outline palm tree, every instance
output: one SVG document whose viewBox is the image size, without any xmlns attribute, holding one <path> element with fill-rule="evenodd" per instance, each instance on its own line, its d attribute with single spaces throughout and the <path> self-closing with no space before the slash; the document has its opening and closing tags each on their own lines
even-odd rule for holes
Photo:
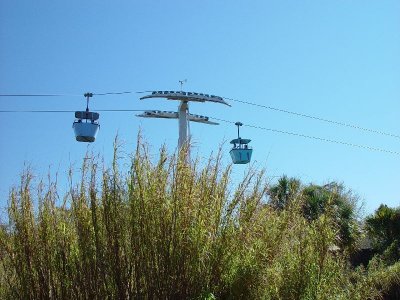
<svg viewBox="0 0 400 300">
<path fill-rule="evenodd" d="M 323 214 L 329 213 L 333 217 L 338 228 L 338 244 L 342 247 L 352 249 L 360 233 L 360 229 L 357 220 L 358 215 L 357 210 L 357 205 L 358 197 L 353 194 L 351 190 L 345 188 L 344 185 L 336 182 L 332 182 L 323 186 L 311 184 L 306 187 L 302 190 L 303 206 L 303 216 L 310 221 L 316 220 Z"/>
<path fill-rule="evenodd" d="M 383 254 L 384 258 L 387 262 L 392 263 L 400 259 L 400 207 L 396 208 L 391 208 L 386 205 L 381 204 L 374 214 L 367 217 L 365 222 L 368 235 L 371 240 L 372 240 L 373 246 L 379 253 Z"/>
<path fill-rule="evenodd" d="M 281 210 L 285 209 L 299 194 L 301 190 L 301 183 L 299 179 L 295 178 L 289 178 L 285 174 L 277 181 L 279 182 L 271 187 L 268 192 L 270 205 L 276 209 Z"/>
</svg>

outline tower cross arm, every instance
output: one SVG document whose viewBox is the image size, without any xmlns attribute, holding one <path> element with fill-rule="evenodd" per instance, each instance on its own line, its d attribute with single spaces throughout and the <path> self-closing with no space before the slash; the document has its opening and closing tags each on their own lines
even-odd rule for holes
<svg viewBox="0 0 400 300">
<path fill-rule="evenodd" d="M 153 98 L 165 98 L 169 100 L 187 101 L 200 102 L 211 102 L 223 104 L 228 106 L 232 106 L 230 104 L 225 101 L 223 97 L 212 95 L 200 93 L 191 92 L 177 91 L 154 91 L 150 94 L 142 97 L 139 99 L 141 100 Z"/>
</svg>

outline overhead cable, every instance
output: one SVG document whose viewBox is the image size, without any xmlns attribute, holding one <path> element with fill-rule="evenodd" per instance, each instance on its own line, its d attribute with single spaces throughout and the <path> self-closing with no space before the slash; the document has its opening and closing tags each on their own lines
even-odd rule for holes
<svg viewBox="0 0 400 300">
<path fill-rule="evenodd" d="M 75 112 L 75 110 L 0 110 L 0 113 L 68 113 Z M 100 110 L 96 110 L 96 112 L 137 112 L 146 111 L 142 109 L 141 110 L 127 109 L 98 109 Z"/>
<path fill-rule="evenodd" d="M 73 94 L 0 94 L 0 97 L 76 97 L 81 96 L 83 95 Z"/>
<path fill-rule="evenodd" d="M 395 134 L 385 132 L 378 130 L 367 128 L 352 124 L 336 121 L 319 117 L 291 111 L 286 110 L 274 107 L 264 105 L 242 100 L 223 97 L 224 99 L 236 102 L 263 108 L 271 110 L 289 114 L 294 115 L 301 117 L 308 118 L 337 125 L 341 126 L 348 127 L 360 130 L 374 133 L 387 136 L 393 137 L 399 139 L 400 139 L 400 136 Z"/>
<path fill-rule="evenodd" d="M 400 155 L 400 152 L 384 149 L 363 145 L 356 144 L 342 141 L 319 137 L 307 135 L 300 133 L 298 133 L 276 129 L 263 127 L 261 126 L 243 123 L 243 126 L 273 132 L 295 136 L 304 138 L 311 139 L 348 146 L 379 152 L 388 153 L 395 155 Z M 0 110 L 0 113 L 70 113 L 75 112 L 74 110 Z M 139 110 L 129 109 L 99 109 L 98 112 L 134 112 L 147 111 L 143 109 Z M 236 122 L 213 117 L 209 118 L 226 123 L 234 124 Z"/>
<path fill-rule="evenodd" d="M 222 97 L 224 99 L 248 105 L 258 107 L 292 115 L 300 117 L 307 118 L 336 125 L 355 129 L 363 131 L 391 137 L 393 138 L 400 139 L 400 135 L 387 132 L 364 127 L 358 125 L 337 121 L 316 116 L 311 115 L 288 110 L 270 106 L 266 105 L 259 104 L 248 101 L 226 97 Z M 71 94 L 0 94 L 0 97 L 68 97 L 74 97 L 81 96 L 83 95 Z M 93 95 L 100 96 L 114 95 L 135 94 L 148 93 L 153 91 L 124 91 L 122 92 L 115 92 L 93 93 Z"/>
<path fill-rule="evenodd" d="M 393 154 L 396 155 L 400 155 L 400 152 L 384 149 L 363 145 L 355 144 L 347 142 L 336 140 L 329 139 L 321 137 L 312 136 L 299 133 L 292 132 L 275 129 L 254 125 L 248 124 L 243 123 L 243 126 L 247 126 L 247 127 L 259 129 L 267 131 L 275 132 L 305 138 L 317 140 L 325 142 L 333 143 L 338 144 L 354 147 L 380 152 Z M 236 122 L 217 118 L 215 118 L 209 117 L 212 119 L 223 122 L 228 123 L 234 124 Z"/>
<path fill-rule="evenodd" d="M 132 94 L 138 94 L 151 92 L 153 91 L 127 91 L 123 92 L 114 92 L 98 93 L 93 93 L 93 95 L 101 96 L 108 95 L 115 95 Z"/>
<path fill-rule="evenodd" d="M 78 94 L 0 94 L 0 97 L 79 97 L 84 95 L 82 94 L 83 95 Z M 126 91 L 122 92 L 114 92 L 96 93 L 92 93 L 92 95 L 100 96 L 111 95 L 135 94 L 147 93 L 152 91 Z"/>
</svg>

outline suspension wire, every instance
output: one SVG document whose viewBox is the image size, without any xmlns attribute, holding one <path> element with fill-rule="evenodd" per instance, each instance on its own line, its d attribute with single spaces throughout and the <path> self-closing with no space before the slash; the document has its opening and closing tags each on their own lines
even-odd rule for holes
<svg viewBox="0 0 400 300">
<path fill-rule="evenodd" d="M 71 94 L 0 94 L 0 97 L 79 97 L 77 96 L 81 97 L 83 95 Z"/>
<path fill-rule="evenodd" d="M 400 135 L 390 133 L 378 130 L 367 128 L 353 124 L 342 122 L 310 115 L 293 111 L 291 111 L 275 107 L 259 104 L 248 101 L 226 97 L 223 97 L 224 99 L 244 104 L 271 110 L 279 112 L 297 116 L 311 119 L 336 125 L 355 129 L 363 131 L 391 137 L 395 138 L 400 139 Z M 81 96 L 83 95 L 69 94 L 0 94 L 0 97 L 68 97 L 66 96 L 72 97 Z M 136 94 L 148 93 L 153 91 L 125 91 L 121 92 L 113 92 L 97 93 L 93 93 L 93 95 L 100 96 L 113 95 Z"/>
<path fill-rule="evenodd" d="M 400 155 L 400 152 L 390 150 L 363 145 L 355 144 L 347 142 L 336 140 L 329 139 L 321 137 L 312 136 L 299 133 L 292 132 L 286 131 L 270 128 L 268 128 L 260 126 L 248 124 L 243 124 L 243 126 L 246 126 L 252 128 L 259 129 L 267 131 L 296 136 L 304 138 L 312 139 L 321 141 L 326 142 L 338 144 L 359 148 L 365 149 L 378 152 L 388 153 L 396 155 Z M 235 122 L 217 118 L 211 117 L 210 118 L 212 119 L 223 122 L 231 124 L 235 124 Z"/>
<path fill-rule="evenodd" d="M 388 153 L 395 155 L 400 155 L 400 152 L 394 151 L 363 145 L 356 144 L 342 141 L 313 136 L 287 131 L 280 130 L 278 129 L 268 128 L 256 125 L 248 124 L 242 124 L 245 126 L 252 128 L 273 132 L 294 136 L 326 142 L 349 146 L 368 150 L 377 152 Z M 75 112 L 75 110 L 0 110 L 0 113 L 70 113 Z M 98 112 L 142 112 L 148 110 L 142 109 L 138 110 L 134 109 L 99 109 Z M 235 124 L 237 122 L 222 119 L 214 117 L 210 117 L 210 119 L 231 124 Z"/>
<path fill-rule="evenodd" d="M 123 92 L 114 92 L 98 93 L 94 93 L 92 94 L 98 96 L 111 95 L 115 95 L 132 94 L 139 94 L 153 92 L 151 91 L 127 91 Z"/>
<path fill-rule="evenodd" d="M 73 94 L 0 94 L 0 97 L 76 97 L 80 97 L 83 95 Z M 109 95 L 114 95 L 133 94 L 138 94 L 151 92 L 153 91 L 126 91 L 122 92 L 114 92 L 96 93 L 92 93 L 92 95 L 100 96 Z"/>
<path fill-rule="evenodd" d="M 68 113 L 75 112 L 75 110 L 0 110 L 0 113 Z M 147 111 L 143 109 L 140 110 L 130 109 L 96 109 L 96 112 L 138 112 Z"/>
<path fill-rule="evenodd" d="M 398 135 L 378 130 L 367 128 L 352 124 L 336 121 L 319 117 L 291 111 L 286 110 L 274 107 L 268 106 L 247 101 L 236 99 L 224 97 L 224 99 L 253 106 L 259 107 L 271 110 L 289 114 L 294 115 L 301 117 L 312 119 L 337 125 L 356 129 L 369 132 L 400 139 L 400 135 Z"/>
</svg>

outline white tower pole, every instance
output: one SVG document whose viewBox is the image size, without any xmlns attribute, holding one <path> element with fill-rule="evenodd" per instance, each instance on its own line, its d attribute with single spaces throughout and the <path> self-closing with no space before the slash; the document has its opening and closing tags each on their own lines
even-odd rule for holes
<svg viewBox="0 0 400 300">
<path fill-rule="evenodd" d="M 154 91 L 150 94 L 142 97 L 139 99 L 161 98 L 165 98 L 169 100 L 176 100 L 181 101 L 177 112 L 144 111 L 146 112 L 137 116 L 141 117 L 164 118 L 171 118 L 175 119 L 178 118 L 179 131 L 178 148 L 180 150 L 189 143 L 189 121 L 199 122 L 211 125 L 218 125 L 218 123 L 209 121 L 209 117 L 194 115 L 190 115 L 189 112 L 188 101 L 201 102 L 211 102 L 223 104 L 230 106 L 222 97 L 200 93 L 182 92 L 183 84 L 187 80 L 183 80 L 179 81 L 181 85 L 181 91 Z M 188 157 L 190 153 L 188 146 Z"/>
<path fill-rule="evenodd" d="M 187 117 L 188 113 L 188 102 L 186 101 L 181 101 L 178 112 L 179 124 L 179 135 L 178 146 L 179 150 L 187 143 L 188 139 L 188 121 Z"/>
</svg>

